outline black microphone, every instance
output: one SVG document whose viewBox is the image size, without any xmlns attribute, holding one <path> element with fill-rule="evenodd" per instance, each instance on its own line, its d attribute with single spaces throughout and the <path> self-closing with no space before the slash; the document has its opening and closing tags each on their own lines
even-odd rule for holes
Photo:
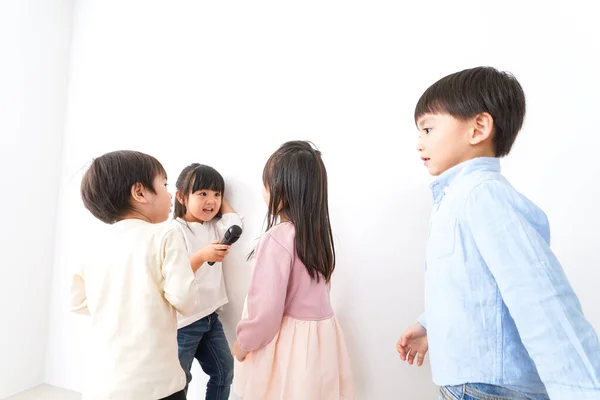
<svg viewBox="0 0 600 400">
<path fill-rule="evenodd" d="M 240 226 L 236 225 L 231 225 L 225 233 L 223 238 L 220 244 L 228 245 L 232 245 L 233 244 L 238 240 L 242 233 L 242 229 Z M 216 263 L 213 261 L 207 263 L 210 265 L 214 265 Z"/>
</svg>

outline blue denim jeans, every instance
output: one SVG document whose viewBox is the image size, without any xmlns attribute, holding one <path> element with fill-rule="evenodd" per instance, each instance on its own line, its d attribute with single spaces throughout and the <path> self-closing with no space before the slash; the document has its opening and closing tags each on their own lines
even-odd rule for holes
<svg viewBox="0 0 600 400">
<path fill-rule="evenodd" d="M 189 384 L 192 379 L 191 369 L 194 358 L 196 358 L 204 372 L 210 377 L 207 387 L 206 400 L 228 400 L 233 378 L 233 357 L 222 326 L 217 313 L 214 313 L 190 325 L 178 330 L 178 350 L 180 363 L 186 374 L 187 384 L 185 389 L 186 393 Z"/>
<path fill-rule="evenodd" d="M 486 384 L 475 383 L 462 385 L 441 387 L 440 392 L 439 400 L 550 400 L 546 395 L 527 395 L 504 387 Z"/>
</svg>

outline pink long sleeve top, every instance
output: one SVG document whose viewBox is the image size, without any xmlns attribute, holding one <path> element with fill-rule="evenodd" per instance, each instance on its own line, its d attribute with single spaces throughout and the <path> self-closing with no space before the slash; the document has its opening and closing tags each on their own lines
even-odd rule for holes
<svg viewBox="0 0 600 400">
<path fill-rule="evenodd" d="M 319 281 L 311 279 L 305 266 L 296 254 L 295 247 L 295 226 L 289 222 L 284 222 L 275 226 L 262 236 L 256 249 L 253 275 L 247 297 L 247 317 L 237 325 L 237 335 L 238 345 L 245 351 L 254 351 L 264 347 L 272 341 L 278 332 L 283 318 L 288 317 L 302 321 L 318 321 L 334 317 L 330 301 L 329 286 L 321 276 Z"/>
</svg>

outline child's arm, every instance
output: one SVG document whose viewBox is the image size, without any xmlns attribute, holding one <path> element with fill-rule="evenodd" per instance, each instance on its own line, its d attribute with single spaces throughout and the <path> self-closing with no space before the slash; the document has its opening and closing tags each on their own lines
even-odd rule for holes
<svg viewBox="0 0 600 400">
<path fill-rule="evenodd" d="M 225 199 L 223 197 L 221 205 L 221 214 L 235 213 L 235 211 L 233 209 Z"/>
<path fill-rule="evenodd" d="M 210 244 L 199 250 L 195 253 L 190 256 L 190 261 L 192 269 L 194 273 L 206 262 L 222 262 L 223 259 L 227 254 L 231 246 L 227 245 L 220 244 L 220 240 L 215 240 Z"/>
<path fill-rule="evenodd" d="M 86 315 L 90 315 L 88 307 L 84 280 L 82 271 L 78 271 L 73 274 L 71 286 L 71 291 L 70 308 L 72 312 Z"/>
<path fill-rule="evenodd" d="M 242 219 L 234 210 L 224 198 L 223 198 L 221 206 L 221 210 L 222 217 L 217 223 L 217 230 L 221 240 L 228 228 L 233 225 L 237 225 L 243 228 Z"/>
<path fill-rule="evenodd" d="M 247 298 L 247 306 L 248 318 L 240 321 L 237 327 L 237 345 L 245 352 L 255 351 L 265 346 L 271 342 L 279 330 L 283 316 L 288 284 L 292 263 L 292 256 L 277 240 L 267 233 L 261 240 L 256 253 L 255 266 Z"/>
<path fill-rule="evenodd" d="M 569 400 L 599 399 L 600 393 L 600 344 L 593 328 L 584 316 L 579 302 L 559 262 L 550 249 L 549 244 L 522 215 L 515 210 L 503 183 L 495 181 L 485 181 L 472 191 L 467 201 L 466 210 L 466 220 L 473 234 L 478 250 L 495 279 L 503 299 L 516 325 L 522 341 L 534 362 L 551 398 Z"/>
<path fill-rule="evenodd" d="M 196 303 L 197 293 L 194 274 L 190 265 L 190 259 L 187 252 L 184 239 L 178 229 L 170 228 L 165 234 L 162 240 L 161 248 L 162 252 L 162 275 L 164 279 L 164 293 L 167 300 L 180 314 L 187 315 L 193 312 Z"/>
<path fill-rule="evenodd" d="M 424 311 L 417 319 L 417 321 L 423 328 L 427 329 L 427 321 L 426 314 Z M 425 262 L 425 271 L 427 271 L 427 265 Z"/>
</svg>

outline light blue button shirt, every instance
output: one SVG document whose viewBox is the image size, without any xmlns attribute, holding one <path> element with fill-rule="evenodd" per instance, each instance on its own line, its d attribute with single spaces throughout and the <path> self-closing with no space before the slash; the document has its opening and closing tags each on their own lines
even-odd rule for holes
<svg viewBox="0 0 600 400">
<path fill-rule="evenodd" d="M 551 399 L 564 400 L 600 399 L 600 342 L 590 323 L 585 319 L 579 302 L 550 246 L 550 233 L 547 217 L 537 206 L 515 190 L 501 174 L 499 160 L 495 158 L 477 158 L 461 164 L 443 173 L 432 185 L 434 208 L 430 229 L 427 254 L 425 312 L 418 321 L 427 328 L 434 382 L 441 386 L 469 383 L 485 383 L 519 389 L 527 393 L 549 394 Z"/>
</svg>

